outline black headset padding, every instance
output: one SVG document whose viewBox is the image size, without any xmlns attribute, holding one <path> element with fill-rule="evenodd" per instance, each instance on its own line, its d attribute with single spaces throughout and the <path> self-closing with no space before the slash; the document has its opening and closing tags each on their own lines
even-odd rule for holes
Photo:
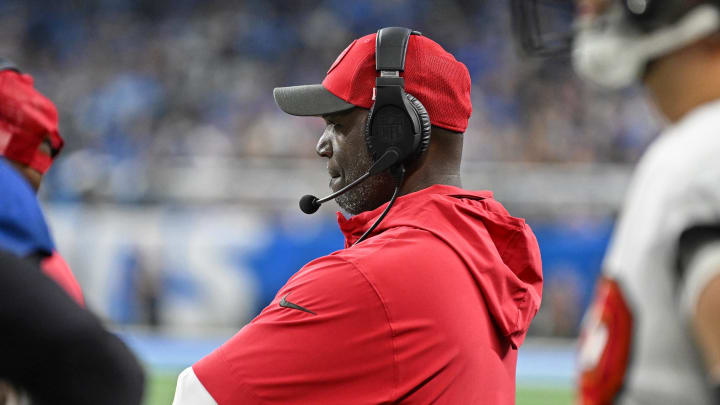
<svg viewBox="0 0 720 405">
<path fill-rule="evenodd" d="M 427 111 L 420 101 L 409 93 L 404 93 L 407 100 L 413 110 L 406 110 L 408 114 L 414 114 L 419 124 L 419 132 L 412 129 L 413 143 L 413 150 L 409 151 L 404 151 L 399 147 L 405 156 L 401 156 L 401 162 L 403 162 L 414 159 L 426 152 L 429 146 L 431 135 L 431 123 L 429 115 Z M 369 112 L 365 125 L 364 132 L 366 144 L 369 152 L 374 162 L 387 148 L 382 148 L 376 145 L 377 141 L 377 137 L 372 135 L 372 128 L 371 130 L 372 121 L 376 118 L 375 105 L 374 103 Z"/>
<path fill-rule="evenodd" d="M 431 136 L 431 123 L 429 115 L 427 111 L 420 101 L 409 93 L 405 93 L 408 100 L 413 106 L 418 116 L 420 124 L 420 138 L 418 146 L 416 148 L 416 152 L 414 158 L 418 157 L 428 150 Z"/>
</svg>

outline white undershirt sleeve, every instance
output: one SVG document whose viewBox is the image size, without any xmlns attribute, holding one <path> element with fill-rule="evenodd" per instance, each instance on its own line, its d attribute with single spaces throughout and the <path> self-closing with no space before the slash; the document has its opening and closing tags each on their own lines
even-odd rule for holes
<svg viewBox="0 0 720 405">
<path fill-rule="evenodd" d="M 192 367 L 188 367 L 179 375 L 174 400 L 172 405 L 217 405 L 217 403 L 208 392 L 199 380 L 193 371 Z"/>
<path fill-rule="evenodd" d="M 695 254 L 689 263 L 684 275 L 684 282 L 681 286 L 680 291 L 680 303 L 682 312 L 689 317 L 694 316 L 700 296 L 707 285 L 716 277 L 720 276 L 720 241 L 707 244 L 700 248 Z"/>
</svg>

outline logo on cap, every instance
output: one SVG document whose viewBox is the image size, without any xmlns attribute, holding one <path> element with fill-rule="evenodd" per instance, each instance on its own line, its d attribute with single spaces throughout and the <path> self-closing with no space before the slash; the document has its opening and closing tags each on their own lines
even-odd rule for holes
<svg viewBox="0 0 720 405">
<path fill-rule="evenodd" d="M 356 44 L 357 40 L 354 40 L 353 42 L 346 47 L 336 59 L 333 63 L 329 69 L 326 74 L 329 74 L 343 59 L 347 54 L 352 47 Z"/>
</svg>

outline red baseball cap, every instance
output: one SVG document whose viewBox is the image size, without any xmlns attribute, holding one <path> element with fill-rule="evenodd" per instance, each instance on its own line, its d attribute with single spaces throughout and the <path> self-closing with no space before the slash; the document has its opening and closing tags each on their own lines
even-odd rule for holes
<svg viewBox="0 0 720 405">
<path fill-rule="evenodd" d="M 458 61 L 438 44 L 425 36 L 411 35 L 408 43 L 405 66 L 405 71 L 401 73 L 405 80 L 405 90 L 419 100 L 428 112 L 432 125 L 458 132 L 465 132 L 472 109 L 470 96 L 471 82 L 469 73 L 465 65 Z M 342 111 L 357 107 L 369 109 L 374 103 L 373 99 L 375 80 L 378 75 L 375 58 L 376 33 L 355 40 L 339 55 L 328 71 L 325 78 L 321 84 L 274 88 L 274 98 L 279 107 L 288 114 L 302 116 L 319 116 Z"/>
<path fill-rule="evenodd" d="M 64 143 L 58 132 L 58 113 L 54 104 L 34 88 L 34 81 L 30 75 L 21 73 L 5 60 L 0 60 L 0 156 L 4 156 L 13 161 L 27 165 L 44 174 L 51 166 L 53 158 L 62 150 Z M 51 155 L 45 154 L 37 148 L 44 142 L 48 142 L 51 150 Z"/>
</svg>

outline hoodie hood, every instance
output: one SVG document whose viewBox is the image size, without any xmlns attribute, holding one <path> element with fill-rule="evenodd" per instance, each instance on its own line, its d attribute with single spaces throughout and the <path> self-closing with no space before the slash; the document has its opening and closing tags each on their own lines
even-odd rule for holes
<svg viewBox="0 0 720 405">
<path fill-rule="evenodd" d="M 542 291 L 542 268 L 539 248 L 533 232 L 523 219 L 512 217 L 489 191 L 469 191 L 457 187 L 442 185 L 434 185 L 423 190 L 399 197 L 387 216 L 367 239 L 354 247 L 350 247 L 375 221 L 385 208 L 386 204 L 372 211 L 365 212 L 348 219 L 338 212 L 338 221 L 346 240 L 346 248 L 360 248 L 374 237 L 389 229 L 400 227 L 411 227 L 426 230 L 452 247 L 463 260 L 484 297 L 490 313 L 501 334 L 509 340 L 515 349 L 522 344 L 530 324 L 540 307 Z"/>
</svg>

